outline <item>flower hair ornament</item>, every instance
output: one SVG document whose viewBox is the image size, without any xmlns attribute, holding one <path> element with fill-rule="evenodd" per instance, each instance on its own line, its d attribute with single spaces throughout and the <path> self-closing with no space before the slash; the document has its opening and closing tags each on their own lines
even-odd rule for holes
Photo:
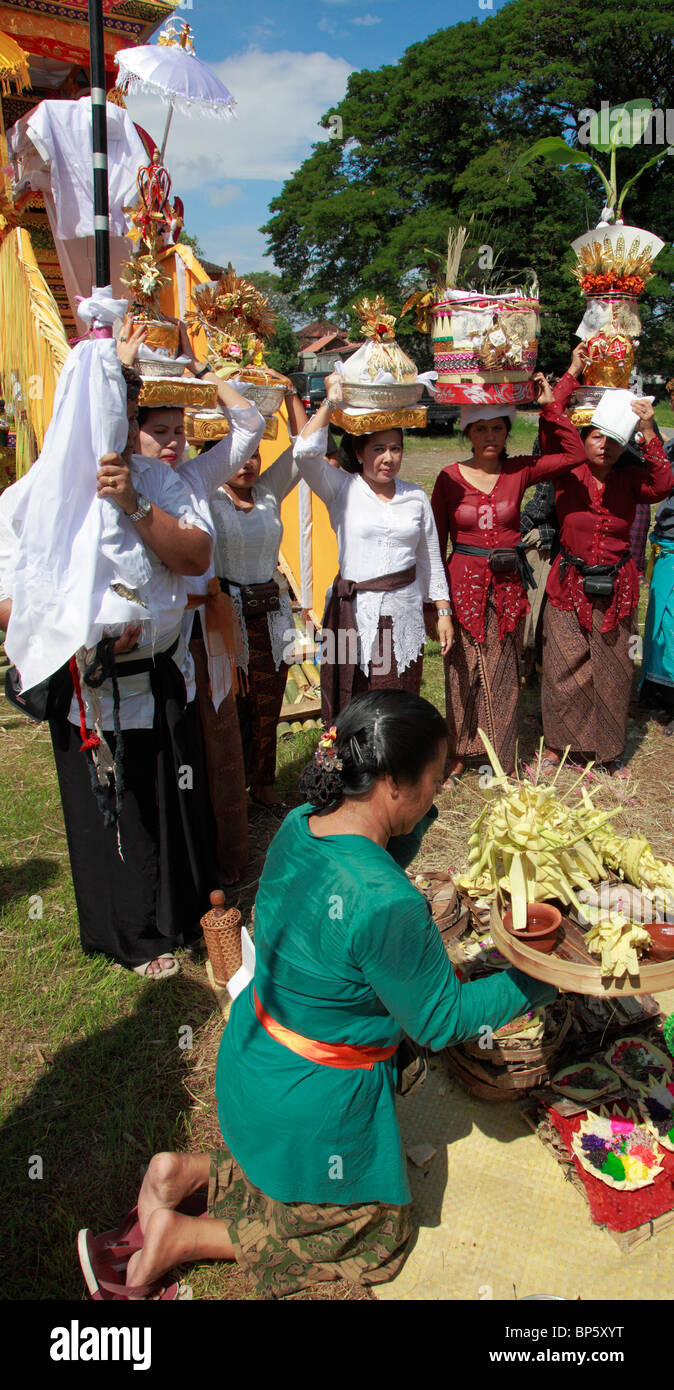
<svg viewBox="0 0 674 1390">
<path fill-rule="evenodd" d="M 334 770 L 341 771 L 343 766 L 342 761 L 337 755 L 337 730 L 333 724 L 320 739 L 314 756 L 317 766 L 323 770 L 330 771 Z"/>
</svg>

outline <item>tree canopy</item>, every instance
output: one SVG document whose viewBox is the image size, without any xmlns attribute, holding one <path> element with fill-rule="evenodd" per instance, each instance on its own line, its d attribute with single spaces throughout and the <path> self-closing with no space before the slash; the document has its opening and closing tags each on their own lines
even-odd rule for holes
<svg viewBox="0 0 674 1390">
<path fill-rule="evenodd" d="M 584 112 L 646 96 L 663 112 L 674 87 L 674 7 L 671 0 L 612 0 L 611 6 L 591 7 L 582 0 L 513 0 L 490 19 L 456 24 L 409 48 L 397 64 L 351 74 L 345 99 L 323 117 L 340 116 L 343 139 L 320 142 L 270 205 L 271 218 L 264 228 L 285 290 L 310 314 L 342 315 L 360 293 L 384 293 L 397 309 L 425 265 L 425 248 L 443 250 L 449 219 L 489 216 L 504 270 L 516 272 L 532 265 L 540 279 L 543 308 L 541 358 L 546 370 L 563 370 L 583 308 L 578 288 L 570 276 L 570 240 L 598 221 L 604 194 L 596 174 L 580 167 L 552 168 L 537 164 L 514 170 L 515 159 L 538 138 L 557 134 L 576 146 Z M 643 300 L 642 368 L 673 375 L 674 349 L 666 316 L 673 300 L 674 254 L 663 250 Z M 674 159 L 668 157 L 645 173 L 624 206 L 625 220 L 650 229 L 669 242 L 674 235 Z M 620 154 L 626 179 L 645 161 L 642 144 Z M 411 338 L 414 325 L 403 319 L 401 336 Z"/>
</svg>

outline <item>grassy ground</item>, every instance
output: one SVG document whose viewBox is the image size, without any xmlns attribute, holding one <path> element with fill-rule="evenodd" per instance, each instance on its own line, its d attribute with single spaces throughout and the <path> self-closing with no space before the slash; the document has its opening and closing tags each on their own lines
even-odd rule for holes
<svg viewBox="0 0 674 1390">
<path fill-rule="evenodd" d="M 82 1298 L 85 1292 L 75 1253 L 76 1230 L 83 1224 L 102 1231 L 115 1224 L 134 1203 L 142 1170 L 152 1153 L 162 1148 L 206 1149 L 219 1142 L 213 1083 L 222 1022 L 201 966 L 184 959 L 182 975 L 157 985 L 81 952 L 65 837 L 48 731 L 30 724 L 0 697 L 0 760 L 3 770 L 0 798 L 0 1045 L 5 1062 L 0 1092 L 0 1195 L 7 1260 L 5 1295 L 13 1299 Z M 617 829 L 647 834 L 656 853 L 670 857 L 674 831 L 674 740 L 664 739 L 659 725 L 642 714 L 629 722 L 628 746 L 634 778 L 625 785 L 598 779 L 600 805 L 621 801 Z M 417 867 L 461 867 L 466 861 L 469 826 L 482 802 L 477 770 L 472 769 L 453 793 L 440 797 L 440 817 L 426 839 Z M 440 466 L 466 453 L 461 437 L 414 439 L 406 445 L 405 474 L 431 488 Z M 235 1268 L 205 1265 L 188 1273 L 196 1299 L 255 1298 L 249 1281 Z M 316 731 L 280 739 L 278 789 L 286 801 L 297 802 L 297 778 L 319 738 Z M 251 860 L 244 883 L 229 894 L 228 902 L 248 915 L 274 826 L 263 816 L 251 825 Z M 519 753 L 526 762 L 533 759 L 540 735 L 538 689 L 522 691 Z M 437 644 L 428 644 L 422 693 L 444 709 L 443 669 Z M 369 1298 L 339 1285 L 313 1288 L 300 1298 Z M 526 448 L 526 439 L 515 438 L 513 452 Z"/>
</svg>

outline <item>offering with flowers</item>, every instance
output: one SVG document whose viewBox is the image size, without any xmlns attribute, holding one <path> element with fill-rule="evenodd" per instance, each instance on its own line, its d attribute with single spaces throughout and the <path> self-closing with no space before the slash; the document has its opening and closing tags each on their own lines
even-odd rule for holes
<svg viewBox="0 0 674 1390">
<path fill-rule="evenodd" d="M 644 1038 L 631 1036 L 617 1040 L 605 1053 L 605 1061 L 631 1088 L 644 1093 L 648 1091 L 652 1081 L 670 1080 L 672 1070 L 670 1058 L 651 1042 Z"/>
<path fill-rule="evenodd" d="M 674 1152 L 674 1083 L 670 1081 L 665 1082 L 653 1081 L 645 1095 L 639 1097 L 639 1109 L 647 1126 L 665 1149 Z"/>
<path fill-rule="evenodd" d="M 629 1192 L 652 1184 L 655 1178 L 662 1170 L 662 1151 L 656 1139 L 647 1126 L 639 1123 L 638 1116 L 630 1110 L 616 1109 L 610 1111 L 602 1106 L 597 1114 L 589 1110 L 572 1138 L 572 1150 L 582 1166 L 595 1178 L 621 1191 Z"/>
<path fill-rule="evenodd" d="M 616 1091 L 620 1088 L 620 1083 L 615 1073 L 602 1064 L 591 1061 L 563 1068 L 551 1079 L 551 1085 L 554 1090 L 570 1099 L 589 1102 Z"/>
</svg>

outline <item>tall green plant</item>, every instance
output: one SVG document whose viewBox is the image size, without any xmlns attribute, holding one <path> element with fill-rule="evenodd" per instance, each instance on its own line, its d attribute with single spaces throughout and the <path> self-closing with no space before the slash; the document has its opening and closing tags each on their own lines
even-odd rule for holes
<svg viewBox="0 0 674 1390">
<path fill-rule="evenodd" d="M 608 175 L 589 154 L 569 145 L 562 137 L 544 137 L 522 153 L 512 166 L 514 170 L 521 169 L 537 158 L 543 158 L 549 163 L 564 167 L 572 164 L 590 166 L 600 178 L 606 193 L 606 201 L 603 216 L 608 220 L 619 219 L 626 195 L 645 171 L 669 153 L 674 153 L 674 146 L 667 146 L 643 164 L 640 170 L 627 181 L 619 193 L 617 182 L 617 152 L 620 147 L 633 148 L 642 140 L 653 114 L 651 100 L 639 98 L 615 107 L 605 107 L 600 114 L 592 113 L 587 134 L 588 142 L 596 151 L 610 155 Z"/>
</svg>

